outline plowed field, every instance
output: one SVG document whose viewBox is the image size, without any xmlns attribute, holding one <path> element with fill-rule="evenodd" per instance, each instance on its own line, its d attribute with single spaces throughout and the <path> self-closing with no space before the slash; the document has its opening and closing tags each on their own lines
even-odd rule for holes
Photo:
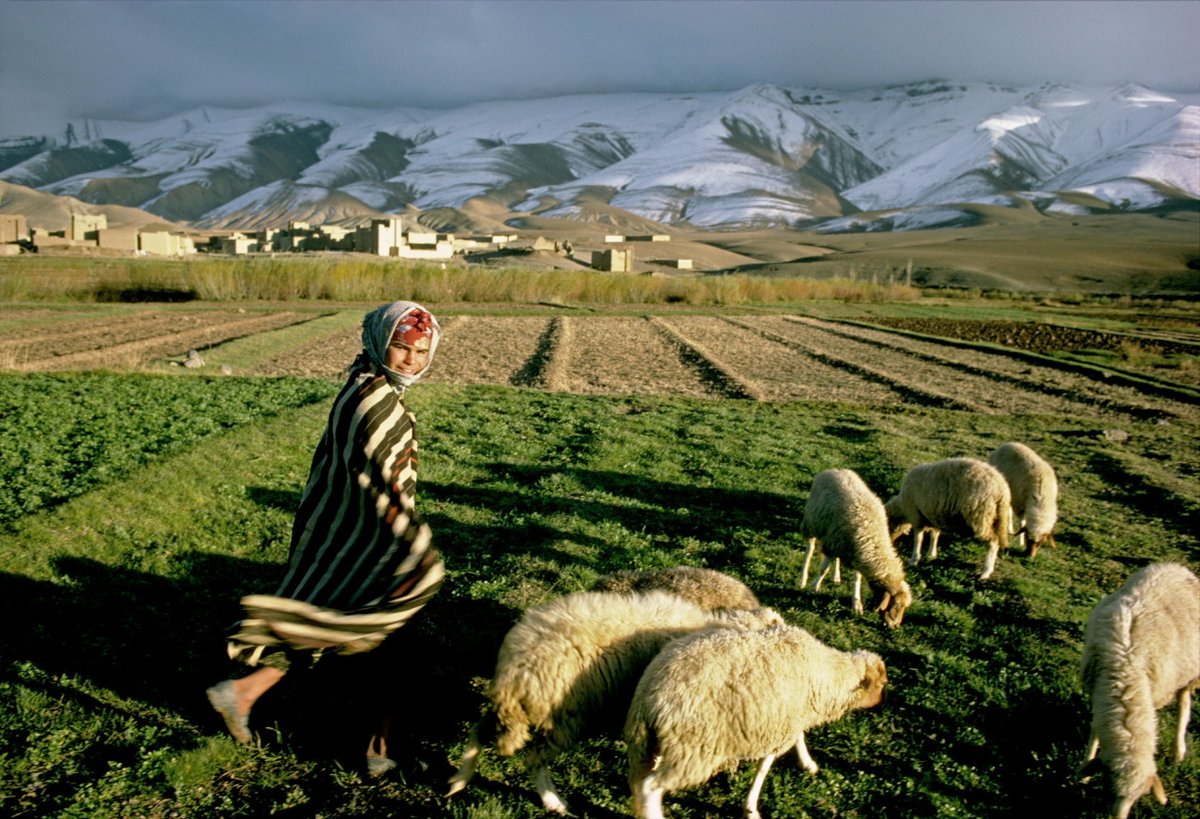
<svg viewBox="0 0 1200 819">
<path fill-rule="evenodd" d="M 589 316 L 509 317 L 447 315 L 443 321 L 444 335 L 427 382 L 524 386 L 575 393 L 614 395 L 673 395 L 777 401 L 806 400 L 934 406 L 995 414 L 1040 413 L 1147 420 L 1200 417 L 1200 403 L 1187 393 L 1125 378 L 1119 374 L 1072 366 L 1022 352 L 1030 344 L 1014 342 L 1008 350 L 919 337 L 881 327 L 785 315 L 730 317 L 707 316 L 633 317 Z M 209 350 L 209 360 L 219 360 L 219 344 L 312 319 L 312 314 L 282 311 L 217 310 L 192 314 L 149 309 L 117 318 L 80 315 L 27 323 L 20 329 L 0 332 L 0 364 L 9 370 L 34 371 L 126 367 L 183 355 L 190 349 Z M 337 377 L 360 348 L 357 329 L 314 338 L 248 368 L 250 374 Z M 955 321 L 952 334 L 1003 343 L 1009 329 L 984 322 Z M 29 311 L 0 311 L 0 320 L 30 319 Z"/>
</svg>

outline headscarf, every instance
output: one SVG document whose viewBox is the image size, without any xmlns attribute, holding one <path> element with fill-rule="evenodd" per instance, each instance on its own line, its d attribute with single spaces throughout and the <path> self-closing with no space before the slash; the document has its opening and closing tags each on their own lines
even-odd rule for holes
<svg viewBox="0 0 1200 819">
<path fill-rule="evenodd" d="M 427 370 L 433 359 L 440 337 L 440 326 L 435 317 L 420 304 L 409 301 L 396 301 L 379 307 L 365 315 L 362 326 L 362 338 L 364 350 L 371 363 L 384 373 L 393 387 L 401 391 L 416 382 Z M 426 367 L 416 374 L 407 375 L 386 367 L 387 350 L 396 334 L 409 345 L 426 338 L 430 341 Z"/>
</svg>

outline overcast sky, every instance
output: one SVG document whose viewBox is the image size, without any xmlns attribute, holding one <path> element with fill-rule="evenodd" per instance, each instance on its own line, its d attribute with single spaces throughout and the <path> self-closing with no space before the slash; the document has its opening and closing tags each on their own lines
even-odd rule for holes
<svg viewBox="0 0 1200 819">
<path fill-rule="evenodd" d="M 71 116 L 148 120 L 203 104 L 238 107 L 285 100 L 315 100 L 376 107 L 411 106 L 447 107 L 475 101 L 591 92 L 731 90 L 759 82 L 843 90 L 933 78 L 1032 86 L 1048 81 L 1091 86 L 1137 81 L 1156 90 L 1200 93 L 1200 2 L 1185 0 L 1119 2 L 1115 0 L 937 0 L 822 2 L 818 0 L 366 0 L 169 0 L 130 2 L 122 0 L 0 0 L 0 136 L 61 132 Z"/>
</svg>

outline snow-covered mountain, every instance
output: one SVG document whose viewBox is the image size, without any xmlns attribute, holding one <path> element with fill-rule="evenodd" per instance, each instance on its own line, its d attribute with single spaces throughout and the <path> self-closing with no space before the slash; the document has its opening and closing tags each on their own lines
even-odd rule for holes
<svg viewBox="0 0 1200 819">
<path fill-rule="evenodd" d="M 381 110 L 298 102 L 241 110 L 204 107 L 151 123 L 87 120 L 68 123 L 62 133 L 0 140 L 0 180 L 93 203 L 137 207 L 168 220 L 204 227 L 256 227 L 296 220 L 345 223 L 371 216 L 485 204 L 521 214 L 587 220 L 619 210 L 662 224 L 721 230 L 790 225 L 829 230 L 895 229 L 957 223 L 967 213 L 954 205 L 973 203 L 1069 211 L 1151 209 L 1200 199 L 1200 108 L 1195 97 L 1163 94 L 1135 85 L 1096 90 L 1065 87 L 1010 88 L 938 81 L 851 92 L 758 85 L 735 92 L 683 94 L 627 93 L 485 103 L 444 110 L 406 108 Z"/>
</svg>

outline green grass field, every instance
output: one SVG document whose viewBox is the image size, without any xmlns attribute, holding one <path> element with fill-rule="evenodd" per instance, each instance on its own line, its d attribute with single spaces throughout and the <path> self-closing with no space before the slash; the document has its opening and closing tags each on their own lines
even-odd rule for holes
<svg viewBox="0 0 1200 819">
<path fill-rule="evenodd" d="M 1089 725 L 1077 677 L 1083 624 L 1093 604 L 1147 562 L 1169 560 L 1200 566 L 1200 483 L 1195 478 L 1198 431 L 1192 423 L 1136 424 L 1119 443 L 1095 420 L 1035 415 L 1008 417 L 881 406 L 565 395 L 518 388 L 420 385 L 410 394 L 423 445 L 418 501 L 445 556 L 449 578 L 440 594 L 380 657 L 328 659 L 290 676 L 254 710 L 258 747 L 236 747 L 208 707 L 203 688 L 230 674 L 222 642 L 243 594 L 271 590 L 281 574 L 293 511 L 336 384 L 316 380 L 97 374 L 0 375 L 0 606 L 6 626 L 0 642 L 0 814 L 31 817 L 534 817 L 543 815 L 518 763 L 487 752 L 472 787 L 449 802 L 442 797 L 504 634 L 524 608 L 581 588 L 614 570 L 702 564 L 738 576 L 787 619 L 839 648 L 868 648 L 884 656 L 891 681 L 887 703 L 810 732 L 807 746 L 823 770 L 808 777 L 790 755 L 775 764 L 760 803 L 766 817 L 1002 817 L 1021 815 L 1103 816 L 1109 802 L 1104 782 L 1076 780 Z M 796 530 L 810 479 L 823 468 L 853 467 L 885 500 L 913 464 L 951 455 L 983 456 L 1005 439 L 1026 441 L 1055 465 L 1062 485 L 1058 545 L 1031 560 L 1009 552 L 989 582 L 976 581 L 983 546 L 949 537 L 938 560 L 909 570 L 916 600 L 899 632 L 888 632 L 876 616 L 852 616 L 848 583 L 814 593 L 797 590 L 805 545 Z M 577 817 L 625 816 L 628 799 L 622 744 L 611 735 L 589 742 L 554 765 L 560 789 Z M 361 773 L 368 685 L 381 685 L 407 715 L 393 740 L 399 770 L 376 782 Z M 1176 717 L 1160 712 L 1160 771 L 1171 802 L 1163 808 L 1143 799 L 1134 816 L 1183 819 L 1200 806 L 1200 753 L 1177 765 L 1166 757 Z M 666 799 L 668 815 L 682 819 L 741 815 L 751 764 Z"/>
</svg>

